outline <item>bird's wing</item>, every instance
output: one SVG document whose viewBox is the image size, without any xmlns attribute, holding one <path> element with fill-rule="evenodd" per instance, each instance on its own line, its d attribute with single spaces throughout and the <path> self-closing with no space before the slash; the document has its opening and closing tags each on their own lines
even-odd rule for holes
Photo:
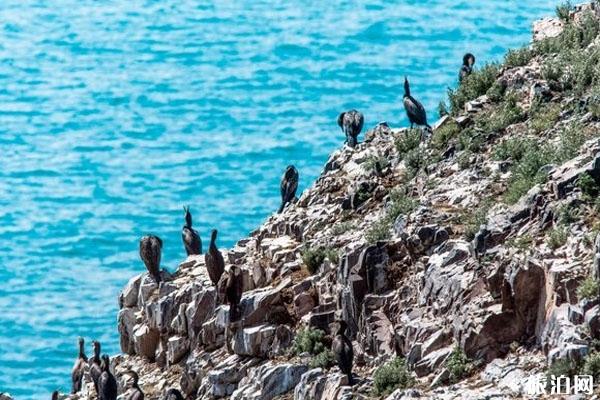
<svg viewBox="0 0 600 400">
<path fill-rule="evenodd" d="M 358 112 L 356 112 L 354 116 L 354 122 L 357 132 L 359 132 L 362 130 L 364 123 L 364 117 L 362 113 Z"/>
<path fill-rule="evenodd" d="M 343 113 L 340 113 L 337 119 L 337 123 L 339 127 L 343 129 L 343 121 L 346 113 L 345 112 L 341 112 Z"/>
</svg>

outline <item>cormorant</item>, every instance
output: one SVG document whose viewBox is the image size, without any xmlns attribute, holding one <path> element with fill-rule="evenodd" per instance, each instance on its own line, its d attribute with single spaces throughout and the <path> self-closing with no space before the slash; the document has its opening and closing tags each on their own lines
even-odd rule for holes
<svg viewBox="0 0 600 400">
<path fill-rule="evenodd" d="M 357 138 L 361 131 L 363 126 L 364 120 L 364 115 L 356 110 L 352 109 L 351 111 L 343 112 L 338 116 L 337 121 L 338 124 L 346 136 L 346 142 L 350 147 L 354 148 L 357 143 Z"/>
<path fill-rule="evenodd" d="M 280 185 L 282 202 L 280 207 L 277 213 L 281 213 L 285 207 L 287 203 L 291 203 L 295 197 L 299 179 L 299 174 L 297 170 L 293 165 L 288 165 L 285 172 L 282 177 Z"/>
<path fill-rule="evenodd" d="M 345 321 L 342 320 L 338 322 L 339 327 L 335 337 L 332 343 L 332 350 L 335 356 L 335 358 L 341 371 L 348 376 L 349 385 L 353 384 L 352 370 L 353 358 L 353 349 L 352 344 L 348 337 L 345 336 L 345 332 L 347 325 Z"/>
<path fill-rule="evenodd" d="M 473 69 L 473 65 L 475 64 L 475 57 L 470 53 L 466 53 L 463 57 L 463 63 L 459 72 L 459 83 L 462 83 L 463 80 L 472 73 Z"/>
<path fill-rule="evenodd" d="M 243 279 L 241 271 L 239 267 L 235 265 L 231 265 L 230 271 L 227 282 L 226 289 L 226 299 L 230 307 L 229 316 L 230 322 L 234 322 L 238 320 L 240 316 L 238 307 L 242 297 L 243 291 Z"/>
<path fill-rule="evenodd" d="M 223 257 L 221 253 L 216 246 L 217 230 L 213 229 L 211 233 L 211 238 L 208 252 L 205 255 L 205 262 L 208 273 L 211 280 L 216 287 L 220 278 L 224 271 L 225 266 Z"/>
<path fill-rule="evenodd" d="M 54 391 L 52 394 L 52 395 L 51 399 L 54 400 L 58 400 L 59 398 L 59 393 L 58 391 Z"/>
<path fill-rule="evenodd" d="M 81 336 L 78 340 L 79 348 L 79 353 L 72 370 L 72 394 L 76 393 L 80 391 L 82 387 L 82 381 L 86 366 L 87 362 L 87 358 L 85 354 L 84 345 L 84 340 Z"/>
<path fill-rule="evenodd" d="M 102 357 L 102 373 L 99 379 L 98 386 L 98 400 L 117 400 L 117 383 L 115 378 L 110 371 L 110 363 L 109 356 L 105 354 Z"/>
<path fill-rule="evenodd" d="M 100 377 L 102 373 L 101 364 L 102 361 L 100 356 L 101 350 L 101 346 L 98 341 L 94 340 L 92 343 L 93 351 L 94 354 L 90 360 L 90 376 L 93 382 L 97 394 L 98 392 L 98 382 Z"/>
<path fill-rule="evenodd" d="M 403 103 L 409 120 L 411 124 L 411 128 L 415 125 L 413 124 L 425 126 L 431 130 L 431 126 L 427 122 L 426 112 L 422 104 L 417 100 L 411 96 L 409 83 L 407 77 L 405 77 L 404 86 L 404 90 Z"/>
<path fill-rule="evenodd" d="M 182 230 L 182 238 L 187 255 L 197 255 L 202 253 L 202 242 L 200 236 L 197 231 L 192 228 L 192 216 L 189 209 L 189 206 L 185 207 L 184 205 L 185 217 L 185 224 Z"/>
<path fill-rule="evenodd" d="M 138 384 L 139 379 L 139 375 L 134 371 L 131 370 L 127 372 L 132 378 L 133 382 L 132 383 L 132 390 L 128 397 L 127 396 L 127 400 L 144 400 L 144 394 Z"/>
<path fill-rule="evenodd" d="M 184 399 L 180 391 L 172 388 L 167 391 L 165 396 L 165 400 L 184 400 Z"/>
<path fill-rule="evenodd" d="M 140 243 L 140 256 L 151 276 L 153 277 L 157 284 L 160 282 L 160 265 L 162 246 L 163 245 L 162 240 L 157 236 L 149 235 L 141 238 Z"/>
</svg>

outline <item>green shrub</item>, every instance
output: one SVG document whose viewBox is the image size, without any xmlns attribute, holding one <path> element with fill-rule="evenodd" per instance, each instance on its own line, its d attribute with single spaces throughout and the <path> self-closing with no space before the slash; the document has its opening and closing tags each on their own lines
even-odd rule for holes
<svg viewBox="0 0 600 400">
<path fill-rule="evenodd" d="M 421 129 L 409 129 L 399 135 L 399 137 L 395 139 L 395 146 L 398 152 L 399 156 L 399 160 L 401 160 L 405 157 L 407 153 L 419 147 L 421 141 L 422 133 Z"/>
<path fill-rule="evenodd" d="M 565 359 L 559 359 L 554 362 L 546 371 L 547 390 L 550 390 L 552 381 L 552 377 L 564 376 L 571 377 L 575 376 L 579 371 L 581 367 L 578 363 Z"/>
<path fill-rule="evenodd" d="M 369 244 L 373 244 L 379 241 L 383 241 L 389 239 L 391 236 L 390 230 L 392 226 L 392 222 L 387 218 L 383 217 L 372 224 L 367 230 L 365 234 L 365 238 Z"/>
<path fill-rule="evenodd" d="M 479 152 L 483 146 L 485 142 L 484 138 L 483 133 L 470 128 L 462 130 L 458 138 L 458 150 L 465 150 L 469 151 L 473 153 Z"/>
<path fill-rule="evenodd" d="M 298 355 L 304 353 L 309 353 L 312 357 L 308 365 L 312 368 L 316 368 L 318 367 L 326 369 L 330 367 L 334 364 L 334 356 L 332 352 L 328 347 L 325 340 L 325 334 L 322 330 L 311 328 L 307 328 L 299 331 L 292 342 L 291 351 L 291 355 Z"/>
<path fill-rule="evenodd" d="M 514 96 L 506 96 L 505 100 L 497 110 L 491 113 L 481 113 L 479 117 L 476 121 L 476 125 L 481 129 L 487 132 L 497 132 L 502 131 L 507 127 L 515 123 L 521 122 L 526 119 L 526 115 L 523 111 L 517 104 L 517 98 Z"/>
<path fill-rule="evenodd" d="M 446 104 L 444 101 L 440 101 L 439 105 L 438 106 L 438 114 L 441 119 L 444 116 L 449 114 L 449 112 Z"/>
<path fill-rule="evenodd" d="M 580 211 L 576 205 L 572 204 L 564 204 L 559 207 L 557 211 L 558 219 L 559 223 L 563 225 L 568 225 L 575 222 L 579 219 Z"/>
<path fill-rule="evenodd" d="M 493 203 L 490 199 L 481 201 L 479 205 L 473 210 L 470 209 L 465 211 L 463 215 L 464 221 L 464 234 L 467 240 L 472 241 L 479 230 L 481 226 L 487 222 L 487 214 Z"/>
<path fill-rule="evenodd" d="M 354 224 L 350 222 L 339 222 L 341 223 L 336 223 L 332 228 L 331 232 L 333 236 L 339 236 L 355 228 Z"/>
<path fill-rule="evenodd" d="M 504 63 L 508 68 L 523 66 L 529 63 L 529 61 L 533 58 L 534 54 L 533 51 L 526 47 L 514 50 L 509 50 L 504 59 Z"/>
<path fill-rule="evenodd" d="M 326 349 L 313 356 L 309 363 L 309 368 L 317 368 L 328 369 L 334 365 L 335 365 L 335 358 L 333 353 L 330 349 Z"/>
<path fill-rule="evenodd" d="M 586 139 L 582 126 L 578 123 L 574 123 L 562 129 L 557 149 L 555 158 L 557 162 L 565 162 L 577 156 L 581 147 Z"/>
<path fill-rule="evenodd" d="M 464 352 L 460 347 L 456 346 L 448 357 L 444 363 L 446 368 L 449 372 L 449 380 L 451 384 L 457 383 L 469 374 L 473 369 L 473 365 Z"/>
<path fill-rule="evenodd" d="M 386 215 L 386 219 L 391 223 L 393 223 L 399 215 L 407 215 L 415 209 L 418 205 L 418 201 L 409 196 L 408 196 L 406 187 L 402 187 L 394 189 L 390 192 L 389 199 L 387 207 Z"/>
<path fill-rule="evenodd" d="M 397 357 L 393 360 L 377 368 L 373 376 L 373 381 L 375 394 L 379 396 L 384 396 L 389 394 L 398 389 L 403 389 L 411 387 L 415 384 L 415 380 L 411 375 L 407 367 L 406 361 L 402 358 Z"/>
<path fill-rule="evenodd" d="M 509 181 L 507 190 L 504 195 L 504 200 L 509 204 L 515 203 L 532 187 L 536 184 L 543 183 L 546 179 L 546 173 L 541 171 L 542 167 L 554 162 L 554 148 L 549 145 L 540 145 L 533 141 L 522 144 L 528 144 L 518 152 L 520 157 L 517 163 L 515 163 L 511 169 L 512 175 Z"/>
<path fill-rule="evenodd" d="M 320 353 L 326 349 L 325 342 L 325 332 L 321 330 L 312 328 L 307 328 L 299 330 L 292 343 L 291 350 L 293 355 L 298 355 L 302 353 L 308 353 L 312 355 L 315 355 Z"/>
<path fill-rule="evenodd" d="M 451 140 L 457 137 L 460 132 L 460 128 L 456 122 L 452 120 L 446 123 L 437 129 L 435 131 L 431 139 L 432 146 L 439 150 L 445 150 Z"/>
<path fill-rule="evenodd" d="M 457 163 L 460 170 L 463 170 L 468 168 L 471 164 L 471 158 L 473 154 L 474 153 L 469 150 L 464 150 L 457 158 Z"/>
<path fill-rule="evenodd" d="M 417 175 L 417 173 L 427 165 L 427 161 L 426 154 L 424 150 L 420 148 L 414 148 L 406 153 L 404 159 L 407 172 L 409 178 L 412 178 Z"/>
<path fill-rule="evenodd" d="M 465 78 L 457 89 L 448 89 L 448 96 L 450 104 L 450 110 L 453 115 L 456 115 L 463 110 L 465 103 L 485 94 L 492 87 L 495 82 L 500 69 L 499 65 L 495 63 L 488 64 L 479 70 L 475 71 Z"/>
<path fill-rule="evenodd" d="M 600 86 L 595 86 L 590 90 L 590 94 L 588 98 L 587 105 L 587 110 L 591 113 L 593 120 L 600 120 Z"/>
<path fill-rule="evenodd" d="M 364 170 L 368 172 L 372 171 L 381 170 L 385 169 L 389 164 L 388 158 L 381 156 L 369 155 L 363 163 L 361 164 Z"/>
<path fill-rule="evenodd" d="M 577 179 L 576 184 L 581 191 L 585 198 L 589 200 L 594 199 L 599 195 L 599 187 L 597 183 L 591 175 L 584 173 Z"/>
<path fill-rule="evenodd" d="M 306 247 L 301 253 L 302 260 L 310 274 L 315 274 L 325 259 L 326 257 L 333 263 L 337 263 L 339 259 L 338 253 L 333 249 L 326 247 L 318 247 L 314 248 Z"/>
<path fill-rule="evenodd" d="M 497 160 L 502 161 L 510 159 L 516 162 L 520 161 L 526 152 L 531 148 L 535 146 L 535 142 L 531 138 L 514 137 L 516 138 L 511 138 L 500 143 L 494 150 L 494 158 Z"/>
<path fill-rule="evenodd" d="M 583 365 L 581 369 L 581 372 L 586 375 L 591 375 L 596 382 L 600 377 L 600 352 L 594 351 L 585 357 L 583 361 Z"/>
<path fill-rule="evenodd" d="M 590 276 L 583 280 L 577 289 L 577 297 L 580 299 L 587 299 L 592 300 L 596 299 L 599 295 L 600 286 L 598 281 L 594 277 Z"/>
<path fill-rule="evenodd" d="M 574 8 L 571 2 L 567 0 L 567 1 L 561 4 L 556 7 L 556 16 L 560 19 L 565 22 L 568 22 L 570 19 L 570 12 L 574 10 Z"/>
<path fill-rule="evenodd" d="M 558 227 L 551 230 L 548 235 L 546 242 L 549 247 L 554 250 L 564 245 L 568 239 L 568 235 L 567 230 L 563 227 Z"/>
<path fill-rule="evenodd" d="M 506 90 L 506 85 L 503 83 L 497 81 L 493 83 L 493 85 L 487 90 L 486 94 L 490 100 L 491 101 L 495 103 L 497 103 L 503 100 Z"/>
<path fill-rule="evenodd" d="M 530 111 L 530 117 L 529 124 L 531 129 L 538 134 L 547 130 L 553 127 L 559 119 L 561 110 L 559 104 L 553 103 L 539 103 L 535 102 Z"/>
<path fill-rule="evenodd" d="M 526 252 L 530 250 L 534 241 L 533 240 L 532 236 L 528 234 L 524 234 L 524 235 L 514 238 L 508 241 L 508 245 L 517 249 L 521 251 L 522 252 Z"/>
</svg>

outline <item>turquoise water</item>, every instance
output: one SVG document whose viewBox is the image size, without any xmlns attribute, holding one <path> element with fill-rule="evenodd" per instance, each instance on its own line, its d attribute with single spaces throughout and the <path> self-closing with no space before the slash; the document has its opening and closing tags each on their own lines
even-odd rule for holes
<svg viewBox="0 0 600 400">
<path fill-rule="evenodd" d="M 173 271 L 184 255 L 180 237 L 184 205 L 190 203 L 196 225 L 206 243 L 211 227 L 220 229 L 220 245 L 228 247 L 255 227 L 278 206 L 278 181 L 286 165 L 293 162 L 299 168 L 303 189 L 316 177 L 329 153 L 343 144 L 343 136 L 336 124 L 337 113 L 353 106 L 365 113 L 365 128 L 385 119 L 393 126 L 406 124 L 401 102 L 403 76 L 410 75 L 413 94 L 425 104 L 431 121 L 448 85 L 454 85 L 463 52 L 475 52 L 478 63 L 498 59 L 508 49 L 528 42 L 532 20 L 553 13 L 554 1 L 404 1 L 394 6 L 383 0 L 370 0 L 360 5 L 349 1 L 308 2 L 292 5 L 274 1 L 220 1 L 210 5 L 200 1 L 97 1 L 3 0 L 0 4 L 0 148 L 0 304 L 0 391 L 9 391 L 19 399 L 47 398 L 56 387 L 68 391 L 77 335 L 101 340 L 106 352 L 119 352 L 116 319 L 118 292 L 131 276 L 145 270 L 137 256 L 138 237 L 150 231 L 164 238 L 164 265 Z"/>
</svg>

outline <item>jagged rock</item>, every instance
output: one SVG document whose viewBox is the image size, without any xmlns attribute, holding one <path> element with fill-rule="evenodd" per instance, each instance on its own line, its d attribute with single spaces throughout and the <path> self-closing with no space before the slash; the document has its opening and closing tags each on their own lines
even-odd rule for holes
<svg viewBox="0 0 600 400">
<path fill-rule="evenodd" d="M 231 397 L 232 400 L 270 400 L 291 390 L 299 383 L 301 377 L 308 369 L 307 365 L 291 364 L 287 363 L 274 365 L 270 362 L 250 371 L 248 375 L 240 381 L 238 389 L 234 391 Z"/>
<path fill-rule="evenodd" d="M 133 334 L 134 345 L 135 353 L 144 357 L 152 361 L 155 359 L 155 352 L 157 348 L 159 340 L 159 335 L 157 331 L 151 328 L 145 324 L 139 324 L 134 327 Z"/>
<path fill-rule="evenodd" d="M 134 331 L 137 322 L 136 313 L 135 309 L 131 308 L 124 308 L 119 311 L 118 318 L 118 329 L 120 336 L 120 346 L 123 353 L 132 355 L 135 354 Z"/>
<path fill-rule="evenodd" d="M 191 303 L 186 306 L 185 311 L 186 323 L 188 331 L 187 336 L 193 339 L 198 337 L 203 326 L 214 312 L 216 304 L 216 291 L 213 286 L 201 290 L 193 295 Z"/>
<path fill-rule="evenodd" d="M 440 367 L 452 351 L 452 347 L 447 347 L 436 350 L 430 353 L 426 356 L 420 359 L 414 366 L 414 370 L 417 376 L 421 377 L 426 375 L 434 371 Z"/>
<path fill-rule="evenodd" d="M 176 364 L 188 353 L 189 349 L 189 341 L 186 337 L 174 336 L 168 339 L 167 346 L 167 361 L 169 365 Z"/>
<path fill-rule="evenodd" d="M 142 273 L 130 279 L 126 286 L 121 293 L 119 297 L 119 303 L 121 308 L 126 307 L 133 307 L 137 305 L 140 288 L 140 284 L 142 280 Z"/>
<path fill-rule="evenodd" d="M 563 31 L 564 25 L 560 19 L 556 18 L 544 18 L 534 22 L 533 31 L 533 41 L 540 41 L 546 38 L 551 38 L 556 37 Z"/>
<path fill-rule="evenodd" d="M 600 339 L 600 306 L 598 304 L 585 312 L 585 321 L 590 330 L 590 334 L 593 338 Z"/>
<path fill-rule="evenodd" d="M 252 327 L 237 330 L 234 336 L 233 350 L 236 354 L 241 355 L 257 357 L 262 358 L 266 358 L 271 350 L 271 347 L 275 338 L 276 329 L 274 326 L 264 325 Z"/>
<path fill-rule="evenodd" d="M 340 399 L 352 391 L 348 384 L 348 377 L 343 373 L 324 374 L 321 368 L 317 368 L 308 371 L 302 375 L 300 382 L 295 388 L 294 393 L 294 400 L 302 400 L 306 399 L 317 400 L 335 400 Z"/>
</svg>

